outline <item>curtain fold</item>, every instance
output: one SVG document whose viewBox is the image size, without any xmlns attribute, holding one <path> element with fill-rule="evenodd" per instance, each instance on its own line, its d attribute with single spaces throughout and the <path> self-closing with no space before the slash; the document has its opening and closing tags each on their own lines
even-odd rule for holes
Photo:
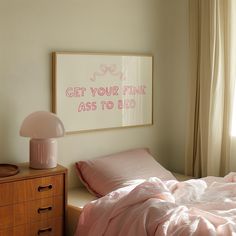
<svg viewBox="0 0 236 236">
<path fill-rule="evenodd" d="M 189 0 L 189 29 L 190 33 L 189 37 L 190 43 L 190 78 L 191 82 L 190 95 L 189 120 L 186 147 L 186 164 L 185 169 L 186 174 L 197 177 L 212 175 L 216 176 L 223 175 L 229 170 L 230 148 L 231 139 L 230 132 L 231 127 L 232 107 L 234 82 L 230 75 L 230 8 L 230 0 Z"/>
</svg>

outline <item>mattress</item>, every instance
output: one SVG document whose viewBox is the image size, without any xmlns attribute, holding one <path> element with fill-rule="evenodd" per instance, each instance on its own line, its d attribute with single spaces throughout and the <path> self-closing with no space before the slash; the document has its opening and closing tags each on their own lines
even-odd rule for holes
<svg viewBox="0 0 236 236">
<path fill-rule="evenodd" d="M 68 192 L 68 203 L 66 213 L 66 230 L 67 234 L 65 234 L 69 236 L 73 235 L 74 231 L 75 231 L 79 216 L 83 208 L 83 206 L 92 201 L 96 199 L 96 197 L 92 195 L 88 192 L 86 188 L 82 187 L 77 187 L 79 188 L 70 189 Z"/>
<path fill-rule="evenodd" d="M 96 197 L 92 195 L 88 192 L 86 188 L 82 187 L 76 187 L 78 188 L 70 189 L 68 192 L 68 203 L 66 213 L 66 228 L 67 236 L 71 236 L 74 234 L 77 224 L 78 220 L 83 208 L 83 206 L 92 201 L 96 199 Z M 180 181 L 184 181 L 193 178 L 188 176 L 176 173 L 172 174 Z"/>
</svg>

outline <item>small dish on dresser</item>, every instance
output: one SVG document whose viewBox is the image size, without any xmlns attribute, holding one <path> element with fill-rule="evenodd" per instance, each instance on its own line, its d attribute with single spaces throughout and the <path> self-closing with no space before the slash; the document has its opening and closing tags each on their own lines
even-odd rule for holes
<svg viewBox="0 0 236 236">
<path fill-rule="evenodd" d="M 0 164 L 0 178 L 2 177 L 6 177 L 10 176 L 15 175 L 18 173 L 19 173 L 19 167 L 15 165 L 11 164 Z"/>
</svg>

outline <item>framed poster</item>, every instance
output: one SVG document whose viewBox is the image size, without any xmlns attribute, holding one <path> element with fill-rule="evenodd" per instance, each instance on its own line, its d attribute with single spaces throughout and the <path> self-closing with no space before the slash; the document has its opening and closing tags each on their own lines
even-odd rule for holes
<svg viewBox="0 0 236 236">
<path fill-rule="evenodd" d="M 152 97 L 153 57 L 150 55 L 131 55 L 109 54 L 53 52 L 53 110 L 60 118 L 63 122 L 67 133 L 110 128 L 126 127 L 133 126 L 148 125 L 152 124 Z"/>
</svg>

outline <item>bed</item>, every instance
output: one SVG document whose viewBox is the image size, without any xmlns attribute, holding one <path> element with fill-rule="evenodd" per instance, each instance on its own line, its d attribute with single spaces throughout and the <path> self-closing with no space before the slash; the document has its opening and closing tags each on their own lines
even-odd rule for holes
<svg viewBox="0 0 236 236">
<path fill-rule="evenodd" d="M 80 215 L 82 211 L 84 206 L 88 203 L 96 199 L 98 199 L 90 193 L 88 191 L 85 187 L 78 187 L 76 188 L 70 189 L 68 192 L 68 203 L 66 213 L 66 228 L 67 236 L 71 236 L 74 235 L 78 221 Z"/>
<path fill-rule="evenodd" d="M 66 228 L 67 236 L 73 236 L 75 231 L 76 231 L 76 228 L 79 218 L 84 206 L 88 203 L 92 201 L 97 199 L 97 197 L 96 197 L 89 192 L 85 187 L 76 187 L 78 188 L 73 188 L 68 191 L 68 202 L 66 216 Z M 184 181 L 192 178 L 192 177 L 181 174 L 175 173 L 172 174 L 180 181 Z"/>
<path fill-rule="evenodd" d="M 70 190 L 68 198 L 67 219 L 67 231 L 68 235 L 87 235 L 91 236 L 106 235 L 127 235 L 131 236 L 158 235 L 230 235 L 236 235 L 236 173 L 231 173 L 224 178 L 214 177 L 210 177 L 203 179 L 191 179 L 190 177 L 169 172 L 155 160 L 147 149 L 135 149 L 92 160 L 84 161 L 80 161 L 76 163 L 78 175 L 86 188 L 81 188 Z"/>
</svg>

